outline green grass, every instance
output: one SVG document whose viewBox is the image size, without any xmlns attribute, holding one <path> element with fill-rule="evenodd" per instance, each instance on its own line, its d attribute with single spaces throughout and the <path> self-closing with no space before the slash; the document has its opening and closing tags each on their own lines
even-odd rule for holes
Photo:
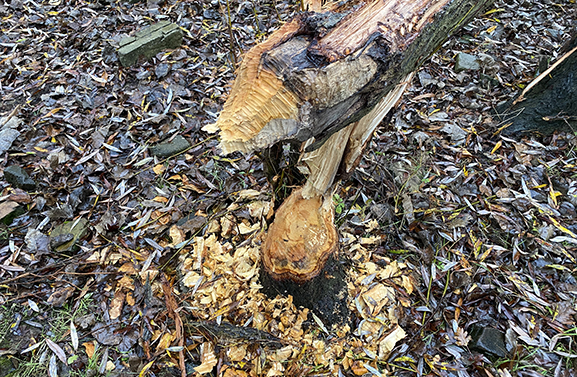
<svg viewBox="0 0 577 377">
<path fill-rule="evenodd" d="M 0 344 L 4 348 L 9 348 L 9 344 L 15 336 L 11 333 L 16 325 L 18 315 L 22 316 L 19 323 L 20 333 L 24 333 L 25 321 L 30 320 L 44 325 L 45 332 L 39 334 L 35 333 L 30 335 L 38 342 L 43 342 L 38 348 L 24 354 L 17 353 L 8 356 L 0 357 L 0 365 L 9 361 L 9 365 L 15 366 L 13 371 L 9 372 L 5 377 L 25 377 L 48 376 L 50 358 L 53 353 L 47 345 L 44 339 L 48 338 L 57 343 L 64 349 L 70 363 L 79 358 L 83 351 L 81 347 L 71 356 L 72 347 L 69 335 L 65 335 L 70 329 L 70 323 L 77 318 L 91 313 L 94 305 L 89 293 L 79 301 L 78 307 L 74 310 L 68 304 L 58 309 L 54 309 L 48 306 L 39 305 L 40 313 L 36 313 L 28 307 L 18 304 L 0 306 Z M 69 377 L 87 377 L 97 375 L 102 352 L 96 351 L 92 357 L 85 362 L 85 367 L 80 371 L 70 370 Z"/>
</svg>

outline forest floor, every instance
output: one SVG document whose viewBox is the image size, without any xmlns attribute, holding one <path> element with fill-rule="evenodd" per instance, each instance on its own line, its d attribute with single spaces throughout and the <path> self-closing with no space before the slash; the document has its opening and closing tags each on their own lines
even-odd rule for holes
<svg viewBox="0 0 577 377">
<path fill-rule="evenodd" d="M 216 120 L 243 53 L 299 11 L 299 4 L 282 0 L 149 1 L 140 3 L 73 0 L 5 0 L 0 6 L 0 157 L 0 219 L 0 376 L 262 376 L 574 376 L 577 369 L 577 133 L 503 136 L 493 110 L 523 88 L 556 57 L 577 22 L 574 0 L 501 0 L 453 37 L 421 68 L 392 118 L 381 125 L 356 172 L 334 194 L 341 243 L 340 258 L 346 266 L 351 321 L 333 326 L 306 308 L 295 307 L 290 296 L 266 297 L 259 283 L 259 246 L 274 208 L 273 196 L 258 156 L 218 156 L 218 139 L 200 129 Z M 120 65 L 116 52 L 121 39 L 161 19 L 174 22 L 184 31 L 184 45 L 127 68 Z M 184 141 L 187 146 L 178 154 L 163 158 L 156 147 L 166 141 Z M 456 58 L 463 52 L 474 56 L 475 63 L 456 73 Z"/>
</svg>

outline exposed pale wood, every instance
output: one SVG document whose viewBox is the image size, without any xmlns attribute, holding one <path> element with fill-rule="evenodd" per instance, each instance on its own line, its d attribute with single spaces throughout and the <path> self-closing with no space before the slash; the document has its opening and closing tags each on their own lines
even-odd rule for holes
<svg viewBox="0 0 577 377">
<path fill-rule="evenodd" d="M 332 135 L 319 149 L 303 154 L 302 161 L 307 167 L 308 178 L 304 186 L 302 195 L 306 198 L 310 198 L 316 195 L 324 195 L 332 191 L 339 168 L 344 175 L 348 175 L 357 166 L 363 151 L 374 131 L 384 118 L 400 99 L 413 77 L 413 73 L 411 73 L 381 100 L 381 102 L 359 121 L 352 124 Z"/>
<path fill-rule="evenodd" d="M 359 121 L 351 125 L 353 129 L 351 132 L 342 162 L 343 174 L 349 175 L 358 164 L 362 154 L 374 131 L 385 117 L 400 100 L 404 92 L 411 82 L 414 73 L 410 73 L 406 78 L 384 97 L 379 104 L 372 109 L 368 114 Z"/>
<path fill-rule="evenodd" d="M 450 0 L 427 1 L 419 0 L 413 1 L 381 0 L 370 2 L 358 11 L 350 14 L 320 40 L 315 49 L 332 61 L 342 58 L 359 49 L 360 46 L 365 46 L 370 38 L 378 34 L 390 44 L 391 53 L 402 49 L 408 44 L 412 42 L 419 33 Z"/>
<path fill-rule="evenodd" d="M 262 247 L 262 259 L 265 275 L 278 282 L 290 281 L 300 287 L 299 294 L 314 288 L 307 284 L 333 274 L 321 273 L 327 261 L 335 260 L 338 249 L 338 234 L 333 222 L 334 210 L 332 194 L 340 176 L 351 174 L 376 127 L 398 101 L 420 64 L 432 54 L 455 29 L 463 25 L 492 0 L 344 0 L 325 3 L 319 0 L 304 0 L 303 5 L 309 9 L 325 13 L 305 12 L 285 25 L 264 43 L 251 49 L 241 64 L 236 81 L 216 124 L 207 128 L 213 131 L 220 130 L 222 151 L 226 154 L 235 151 L 244 152 L 267 148 L 280 141 L 303 142 L 301 163 L 310 172 L 306 184 L 293 192 L 277 211 Z"/>
<path fill-rule="evenodd" d="M 319 148 L 313 151 L 304 154 L 302 158 L 302 163 L 306 164 L 308 171 L 308 177 L 303 189 L 302 197 L 309 198 L 329 194 L 335 182 L 335 179 L 348 143 L 350 135 L 355 125 L 351 124 L 330 137 L 328 141 Z"/>
<path fill-rule="evenodd" d="M 206 129 L 214 131 L 220 128 L 222 150 L 225 154 L 237 150 L 245 152 L 265 148 L 283 139 L 306 141 L 314 136 L 315 142 L 310 148 L 317 148 L 334 133 L 363 117 L 408 74 L 416 69 L 446 38 L 449 33 L 472 18 L 475 12 L 492 0 L 415 0 L 368 0 L 337 2 L 325 5 L 324 10 L 332 8 L 333 12 L 320 13 L 305 13 L 286 24 L 266 41 L 250 50 L 241 64 L 229 98 L 215 125 Z"/>
<path fill-rule="evenodd" d="M 236 151 L 246 152 L 266 147 L 273 144 L 279 140 L 271 140 L 274 136 L 261 135 L 257 136 L 264 127 L 271 122 L 282 126 L 284 119 L 294 119 L 297 115 L 297 97 L 285 87 L 282 80 L 273 72 L 260 69 L 260 61 L 263 54 L 301 32 L 304 25 L 298 17 L 284 25 L 270 36 L 266 41 L 254 47 L 246 54 L 237 74 L 229 97 L 220 115 L 217 123 L 203 128 L 209 132 L 215 132 L 220 129 L 222 152 L 226 154 Z"/>
<path fill-rule="evenodd" d="M 398 101 L 414 74 L 410 74 L 368 114 L 359 121 L 348 126 L 332 135 L 327 142 L 317 149 L 304 155 L 302 161 L 308 166 L 309 176 L 303 188 L 295 191 L 280 207 L 270 228 L 262 250 L 264 268 L 276 280 L 288 279 L 297 282 L 305 282 L 318 275 L 327 259 L 338 250 L 338 235 L 333 223 L 334 206 L 332 200 L 332 190 L 335 184 L 335 178 L 341 163 L 348 173 L 355 167 L 366 144 L 377 126 Z"/>
<path fill-rule="evenodd" d="M 334 212 L 331 198 L 324 200 L 322 196 L 315 196 L 309 199 L 303 198 L 301 189 L 294 191 L 291 195 L 281 206 L 276 213 L 275 221 L 270 225 L 263 247 L 262 260 L 265 270 L 276 280 L 288 279 L 298 283 L 306 282 L 319 274 L 328 258 L 338 250 L 338 235 L 333 222 Z"/>
</svg>

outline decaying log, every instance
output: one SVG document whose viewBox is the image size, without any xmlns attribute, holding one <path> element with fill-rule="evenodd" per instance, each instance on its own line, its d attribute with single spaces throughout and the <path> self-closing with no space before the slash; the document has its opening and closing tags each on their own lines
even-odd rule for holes
<svg viewBox="0 0 577 377">
<path fill-rule="evenodd" d="M 224 155 L 235 151 L 248 152 L 264 149 L 283 141 L 302 142 L 301 165 L 308 175 L 307 184 L 293 192 L 277 211 L 262 248 L 264 279 L 275 286 L 273 291 L 292 293 L 296 303 L 304 304 L 325 301 L 328 295 L 335 302 L 345 284 L 333 284 L 343 276 L 338 259 L 338 234 L 334 226 L 332 193 L 338 178 L 351 173 L 356 165 L 375 128 L 400 98 L 411 79 L 413 73 L 456 29 L 465 24 L 481 9 L 493 0 L 346 0 L 322 5 L 319 0 L 307 1 L 309 11 L 300 14 L 247 53 L 239 69 L 229 97 L 216 123 L 204 129 L 213 132 L 220 130 L 220 146 Z M 330 301 L 324 310 L 327 314 L 331 306 L 342 313 L 347 312 Z M 325 285 L 331 289 L 323 291 Z"/>
<path fill-rule="evenodd" d="M 503 134 L 511 135 L 532 132 L 538 132 L 542 134 L 550 134 L 558 130 L 575 131 L 577 127 L 577 30 L 574 30 L 574 36 L 568 43 L 564 45 L 560 57 L 546 70 L 537 77 L 514 98 L 498 110 L 498 115 L 504 124 Z"/>
</svg>

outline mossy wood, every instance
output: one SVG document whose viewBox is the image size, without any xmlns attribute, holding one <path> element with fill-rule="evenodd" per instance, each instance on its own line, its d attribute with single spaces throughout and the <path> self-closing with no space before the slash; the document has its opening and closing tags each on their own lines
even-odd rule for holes
<svg viewBox="0 0 577 377">
<path fill-rule="evenodd" d="M 301 164 L 309 175 L 306 184 L 293 192 L 278 210 L 263 245 L 262 258 L 267 281 L 280 282 L 277 291 L 291 292 L 295 286 L 302 287 L 314 281 L 318 287 L 318 278 L 324 275 L 329 279 L 343 275 L 338 272 L 338 234 L 334 226 L 332 191 L 339 179 L 354 169 L 375 128 L 398 101 L 411 79 L 413 73 L 456 29 L 465 24 L 481 9 L 493 0 L 356 0 L 331 2 L 321 6 L 321 2 L 308 0 L 309 11 L 300 14 L 246 54 L 239 69 L 229 97 L 216 123 L 204 129 L 214 132 L 220 130 L 222 152 L 226 154 L 236 151 L 249 152 L 268 148 L 281 141 L 302 142 Z M 323 294 L 339 298 L 344 285 L 330 283 L 331 291 Z M 329 274 L 324 269 L 327 260 L 337 261 L 335 265 Z M 306 302 L 314 302 L 314 298 L 306 297 Z M 307 295 L 300 288 L 297 295 Z"/>
</svg>

